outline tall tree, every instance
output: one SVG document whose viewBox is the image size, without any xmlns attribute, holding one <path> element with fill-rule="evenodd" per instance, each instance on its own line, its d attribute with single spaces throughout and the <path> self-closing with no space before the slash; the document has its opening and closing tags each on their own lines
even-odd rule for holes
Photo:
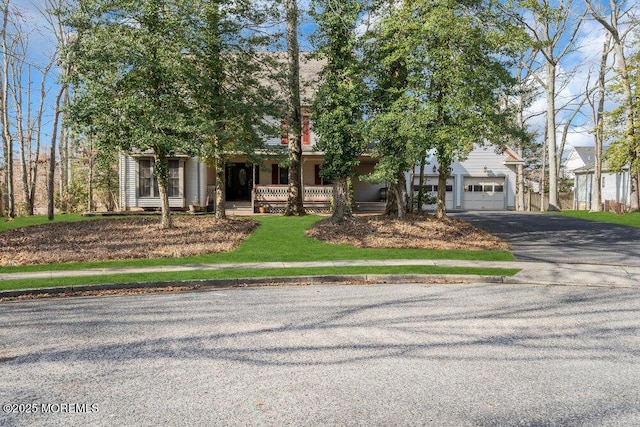
<svg viewBox="0 0 640 427">
<path fill-rule="evenodd" d="M 582 23 L 582 16 L 576 15 L 573 0 L 562 0 L 558 1 L 544 0 L 519 0 L 514 2 L 533 16 L 533 22 L 526 19 L 521 20 L 522 24 L 527 28 L 536 48 L 541 55 L 544 66 L 544 79 L 538 79 L 546 93 L 546 128 L 549 169 L 549 195 L 548 210 L 559 210 L 558 193 L 559 159 L 556 134 L 558 110 L 556 106 L 558 65 L 575 48 L 577 35 Z"/>
<path fill-rule="evenodd" d="M 9 25 L 10 7 L 10 0 L 2 0 L 2 26 L 0 30 L 0 35 L 2 46 L 2 69 L 0 73 L 0 110 L 2 122 L 2 135 L 4 159 L 4 176 L 5 186 L 4 191 L 5 201 L 4 205 L 9 218 L 13 218 L 15 214 L 14 176 L 13 171 L 14 167 L 13 158 L 13 137 L 11 133 L 11 123 L 9 106 L 10 64 L 12 55 L 10 51 L 10 36 L 8 32 Z"/>
<path fill-rule="evenodd" d="M 540 94 L 532 70 L 537 52 L 533 49 L 525 49 L 518 53 L 518 59 L 514 65 L 513 69 L 517 84 L 515 92 L 511 99 L 508 100 L 512 105 L 514 112 L 515 127 L 520 131 L 521 136 L 513 139 L 511 143 L 519 156 L 524 159 L 530 165 L 532 158 L 537 158 L 537 156 L 531 156 L 533 149 L 533 136 L 529 129 L 528 121 L 544 113 L 530 113 L 526 111 Z M 517 164 L 516 189 L 516 210 L 524 212 L 526 203 L 525 198 L 525 165 Z"/>
<path fill-rule="evenodd" d="M 314 106 L 314 129 L 319 139 L 316 145 L 318 149 L 324 151 L 324 158 L 321 175 L 325 178 L 334 182 L 334 203 L 332 219 L 339 222 L 352 216 L 351 205 L 349 200 L 348 181 L 353 175 L 358 159 L 365 147 L 362 136 L 363 114 L 363 103 L 366 90 L 361 73 L 361 65 L 356 51 L 357 47 L 356 30 L 363 7 L 361 0 L 317 0 L 313 2 L 314 10 L 313 14 L 318 24 L 318 29 L 315 36 L 319 57 L 326 59 L 326 64 L 321 74 L 321 85 L 316 95 Z"/>
<path fill-rule="evenodd" d="M 158 184 L 162 210 L 161 224 L 163 228 L 171 228 L 171 220 L 168 196 L 168 158 L 178 152 L 191 153 L 193 132 L 188 95 L 184 77 L 187 63 L 185 48 L 191 35 L 188 15 L 190 2 L 181 0 L 146 0 L 139 2 L 120 0 L 88 0 L 79 3 L 67 21 L 77 31 L 78 37 L 71 47 L 74 76 L 75 98 L 71 109 L 73 121 L 87 128 L 93 134 L 96 144 L 114 145 L 128 153 L 153 153 L 153 172 Z"/>
<path fill-rule="evenodd" d="M 296 216 L 305 215 L 305 210 L 303 204 L 302 173 L 302 121 L 300 87 L 300 56 L 298 38 L 298 28 L 299 10 L 297 0 L 285 0 L 287 54 L 288 63 L 287 124 L 288 129 L 289 177 L 289 191 L 287 205 L 285 209 L 285 215 L 291 215 Z"/>
<path fill-rule="evenodd" d="M 404 171 L 426 152 L 425 140 L 435 148 L 439 167 L 438 174 L 437 217 L 446 216 L 445 196 L 446 184 L 454 160 L 464 160 L 475 144 L 482 144 L 487 141 L 503 146 L 506 136 L 515 133 L 507 110 L 499 109 L 501 99 L 508 95 L 514 82 L 502 58 L 512 55 L 510 39 L 518 32 L 501 17 L 495 2 L 478 0 L 461 2 L 452 0 L 425 1 L 407 0 L 400 6 L 390 6 L 396 15 L 390 20 L 381 20 L 393 41 L 385 45 L 385 37 L 376 46 L 383 71 L 382 76 L 374 80 L 374 99 L 379 92 L 393 101 L 385 106 L 386 110 L 382 115 L 375 111 L 372 115 L 373 129 L 378 131 L 378 147 L 395 147 L 387 153 L 388 161 L 381 159 L 383 165 L 394 164 L 403 177 L 398 176 L 396 183 L 403 183 Z M 386 139 L 394 140 L 393 145 L 387 143 Z"/>
<path fill-rule="evenodd" d="M 407 0 L 398 5 L 394 1 L 383 2 L 375 12 L 380 18 L 365 37 L 368 41 L 364 46 L 366 78 L 371 88 L 367 105 L 366 135 L 368 142 L 374 144 L 373 152 L 379 159 L 374 171 L 367 179 L 375 182 L 388 184 L 386 214 L 404 218 L 407 208 L 406 181 L 405 172 L 424 157 L 431 142 L 426 131 L 431 113 L 422 104 L 428 96 L 428 83 L 424 78 L 425 67 L 420 50 L 421 41 L 419 31 L 421 20 L 426 17 L 416 12 L 413 7 L 414 1 Z"/>
<path fill-rule="evenodd" d="M 595 87 L 590 89 L 588 82 L 585 90 L 586 98 L 589 104 L 591 110 L 594 127 L 593 133 L 594 137 L 594 179 L 591 212 L 598 212 L 602 210 L 602 175 L 603 157 L 604 133 L 605 118 L 604 113 L 606 89 L 606 74 L 609 69 L 608 62 L 609 55 L 611 51 L 611 35 L 607 33 L 603 45 L 598 76 Z"/>
<path fill-rule="evenodd" d="M 225 199 L 225 174 L 228 158 L 231 154 L 244 153 L 253 159 L 257 159 L 257 150 L 264 147 L 265 135 L 274 134 L 279 131 L 265 121 L 265 117 L 277 117 L 273 87 L 274 80 L 271 76 L 274 56 L 263 53 L 272 41 L 272 37 L 257 31 L 269 16 L 269 11 L 261 8 L 254 3 L 242 0 L 228 0 L 212 1 L 201 0 L 194 3 L 193 26 L 196 30 L 189 49 L 194 71 L 190 76 L 191 99 L 196 103 L 196 128 L 201 145 L 199 154 L 216 172 L 216 216 L 221 219 L 226 218 Z"/>
<path fill-rule="evenodd" d="M 635 129 L 639 120 L 640 113 L 637 108 L 628 59 L 628 54 L 625 50 L 625 41 L 638 22 L 634 18 L 628 22 L 624 22 L 625 17 L 628 17 L 633 6 L 628 6 L 626 0 L 610 0 L 608 5 L 604 4 L 594 5 L 593 0 L 584 0 L 589 12 L 594 19 L 601 24 L 611 38 L 617 62 L 615 70 L 619 78 L 619 84 L 622 94 L 622 111 L 625 123 L 624 138 L 616 140 L 612 146 L 613 160 L 613 166 L 619 169 L 628 164 L 630 165 L 631 185 L 630 211 L 635 212 L 640 211 L 640 137 Z"/>
</svg>

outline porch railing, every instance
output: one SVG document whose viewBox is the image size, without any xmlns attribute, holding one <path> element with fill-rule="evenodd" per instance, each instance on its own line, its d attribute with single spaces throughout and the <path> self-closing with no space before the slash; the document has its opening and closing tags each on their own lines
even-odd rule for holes
<svg viewBox="0 0 640 427">
<path fill-rule="evenodd" d="M 252 204 L 255 212 L 259 207 L 267 207 L 270 212 L 279 212 L 283 210 L 286 205 L 288 198 L 288 185 L 259 185 L 254 188 Z M 333 186 L 305 186 L 303 189 L 303 203 L 309 212 L 326 212 L 330 211 L 333 194 Z"/>
</svg>

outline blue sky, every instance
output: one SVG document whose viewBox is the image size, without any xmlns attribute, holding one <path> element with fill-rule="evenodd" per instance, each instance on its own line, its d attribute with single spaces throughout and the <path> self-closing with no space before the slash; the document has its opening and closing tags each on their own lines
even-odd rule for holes
<svg viewBox="0 0 640 427">
<path fill-rule="evenodd" d="M 604 35 L 601 25 L 591 19 L 584 22 L 576 45 L 577 49 L 561 63 L 559 68 L 562 75 L 570 72 L 573 76 L 563 88 L 559 96 L 558 103 L 571 99 L 583 91 L 585 83 L 591 70 L 597 71 Z M 12 0 L 12 4 L 20 10 L 25 19 L 25 26 L 29 28 L 30 49 L 29 54 L 29 62 L 38 65 L 45 64 L 55 48 L 55 39 L 49 30 L 46 21 L 39 10 L 45 9 L 45 0 Z M 577 146 L 592 144 L 593 138 L 590 132 L 593 126 L 590 121 L 590 117 L 585 107 L 585 114 L 577 118 L 568 139 L 569 143 Z M 311 47 L 306 37 L 313 31 L 314 26 L 307 14 L 303 13 L 303 21 L 299 29 L 303 35 L 301 42 L 301 48 L 308 51 Z M 54 72 L 49 80 L 52 87 L 48 99 L 48 107 L 47 121 L 51 122 L 51 114 L 57 76 Z M 527 111 L 533 115 L 546 110 L 546 101 L 542 95 Z M 540 133 L 544 126 L 544 115 L 539 115 L 530 121 L 532 127 Z M 309 0 L 300 1 L 301 9 L 309 9 Z M 628 4 L 638 6 L 640 0 L 628 0 Z M 584 7 L 584 2 L 578 0 L 575 7 Z M 34 75 L 33 80 L 38 83 L 39 77 Z M 609 101 L 608 108 L 613 108 L 614 104 Z M 608 0 L 603 0 L 603 4 L 608 4 Z"/>
</svg>

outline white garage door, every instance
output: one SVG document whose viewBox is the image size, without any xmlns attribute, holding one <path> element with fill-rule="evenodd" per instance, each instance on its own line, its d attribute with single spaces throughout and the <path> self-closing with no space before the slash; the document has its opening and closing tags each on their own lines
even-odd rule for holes
<svg viewBox="0 0 640 427">
<path fill-rule="evenodd" d="M 424 193 L 435 198 L 437 197 L 438 185 L 438 177 L 425 177 L 424 186 Z M 454 182 L 453 178 L 449 178 L 446 182 L 446 195 L 445 199 L 446 203 L 446 208 L 450 210 L 454 208 Z M 416 178 L 414 184 L 414 197 L 418 198 L 417 197 L 419 188 L 419 178 Z M 433 209 L 437 206 L 434 204 L 424 205 L 428 209 Z"/>
<path fill-rule="evenodd" d="M 496 178 L 490 177 L 488 178 L 464 178 L 463 209 L 474 210 L 505 210 L 505 182 L 504 178 Z"/>
</svg>

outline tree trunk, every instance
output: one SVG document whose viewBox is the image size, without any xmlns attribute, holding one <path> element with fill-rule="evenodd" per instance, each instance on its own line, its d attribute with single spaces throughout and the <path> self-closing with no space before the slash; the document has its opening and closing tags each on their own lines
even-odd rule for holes
<svg viewBox="0 0 640 427">
<path fill-rule="evenodd" d="M 397 191 L 397 187 L 392 184 L 387 187 L 387 197 L 384 214 L 388 216 L 396 216 L 396 218 L 398 214 Z"/>
<path fill-rule="evenodd" d="M 545 211 L 545 196 L 546 174 L 546 169 L 547 163 L 546 156 L 547 158 L 546 152 L 547 153 L 546 147 L 543 146 L 542 149 L 541 170 L 540 175 L 540 187 L 539 191 L 540 197 L 540 211 L 543 212 Z M 546 142 L 548 137 L 548 123 L 545 127 L 545 132 L 543 141 Z"/>
<path fill-rule="evenodd" d="M 419 184 L 418 188 L 417 205 L 417 212 L 420 216 L 423 212 L 424 198 L 424 187 L 425 175 L 426 157 L 423 156 L 420 163 Z"/>
<path fill-rule="evenodd" d="M 524 169 L 524 165 L 517 165 L 517 174 L 516 178 L 517 184 L 516 192 L 517 191 L 516 207 L 517 211 L 525 211 L 525 190 Z"/>
<path fill-rule="evenodd" d="M 556 126 L 555 95 L 556 65 L 548 61 L 545 66 L 546 72 L 547 121 L 548 155 L 549 170 L 548 174 L 549 184 L 549 192 L 548 211 L 559 211 L 558 198 L 558 178 L 557 155 Z"/>
<path fill-rule="evenodd" d="M 89 156 L 88 163 L 89 161 L 88 170 L 88 212 L 92 212 L 94 209 L 93 197 L 94 183 L 93 184 L 94 178 L 94 169 L 93 165 L 94 161 L 93 154 L 93 146 L 91 137 L 89 137 Z"/>
<path fill-rule="evenodd" d="M 287 124 L 289 129 L 288 147 L 289 157 L 289 190 L 287 206 L 285 210 L 285 215 L 293 215 L 298 216 L 305 215 L 303 203 L 302 176 L 302 146 L 301 142 L 302 125 L 300 91 L 300 76 L 298 34 L 298 11 L 297 0 L 285 0 L 287 27 L 286 31 L 288 66 L 288 89 L 289 94 L 288 107 L 289 111 Z"/>
<path fill-rule="evenodd" d="M 398 181 L 396 185 L 396 202 L 398 211 L 397 214 L 397 218 L 401 220 L 405 218 L 407 210 L 406 199 L 407 201 L 406 186 L 406 179 L 403 171 L 398 174 Z"/>
<path fill-rule="evenodd" d="M 441 219 L 446 217 L 446 183 L 449 173 L 450 164 L 444 164 L 440 163 L 439 166 L 438 184 L 437 197 L 437 204 L 436 217 Z"/>
<path fill-rule="evenodd" d="M 226 219 L 226 162 L 222 155 L 216 154 L 214 161 L 215 162 L 216 186 L 216 192 L 215 215 L 217 219 Z"/>
<path fill-rule="evenodd" d="M 3 57 L 2 82 L 0 94 L 2 104 L 2 135 L 4 152 L 5 168 L 5 189 L 6 211 L 9 218 L 15 217 L 15 201 L 13 179 L 13 143 L 10 131 L 10 120 L 8 104 L 9 88 L 9 62 L 7 36 L 6 30 L 8 25 L 9 9 L 9 2 L 5 1 L 3 6 L 3 21 L 1 33 L 2 35 L 2 47 Z"/>
<path fill-rule="evenodd" d="M 155 156 L 154 169 L 154 174 L 157 181 L 161 205 L 161 227 L 164 229 L 168 229 L 172 227 L 172 222 L 169 202 L 168 193 L 168 161 L 166 153 L 160 150 L 156 149 L 154 151 Z"/>
<path fill-rule="evenodd" d="M 414 213 L 415 211 L 415 199 L 414 188 L 415 174 L 415 170 L 416 164 L 412 164 L 410 171 L 411 170 L 409 178 L 409 186 L 408 201 L 408 205 L 407 209 L 409 213 Z"/>
<path fill-rule="evenodd" d="M 348 178 L 339 178 L 334 181 L 333 189 L 334 189 L 333 195 L 334 205 L 332 216 L 332 221 L 337 222 L 342 222 L 351 218 L 352 218 L 352 212 L 349 194 L 348 183 Z"/>
<path fill-rule="evenodd" d="M 54 213 L 55 205 L 54 207 L 55 177 L 56 151 L 57 140 L 61 111 L 61 100 L 66 90 L 66 85 L 63 84 L 60 88 L 56 98 L 54 106 L 55 110 L 52 133 L 51 139 L 50 156 L 48 175 L 48 186 L 47 197 L 48 201 L 47 206 L 47 213 L 49 221 L 54 219 Z"/>
<path fill-rule="evenodd" d="M 597 97 L 598 101 L 597 110 L 595 115 L 596 123 L 596 129 L 594 134 L 595 146 L 594 180 L 595 184 L 593 190 L 593 202 L 591 208 L 591 212 L 600 212 L 602 209 L 602 168 L 603 162 L 602 158 L 603 152 L 604 126 L 604 114 L 605 92 L 608 54 L 610 50 L 611 36 L 608 32 L 604 43 L 598 80 Z"/>
</svg>

